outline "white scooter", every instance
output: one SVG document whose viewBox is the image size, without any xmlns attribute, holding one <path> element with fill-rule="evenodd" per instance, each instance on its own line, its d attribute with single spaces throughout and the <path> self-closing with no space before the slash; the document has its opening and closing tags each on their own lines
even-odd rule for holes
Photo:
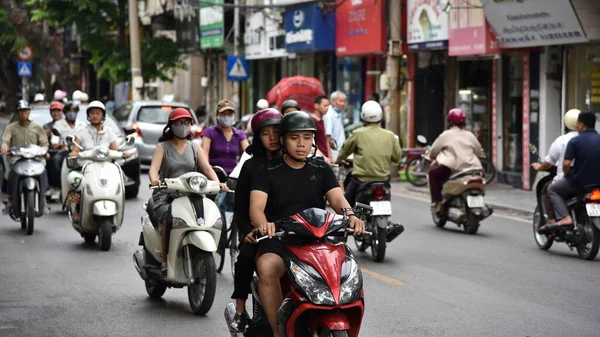
<svg viewBox="0 0 600 337">
<path fill-rule="evenodd" d="M 64 161 L 83 160 L 82 177 L 79 203 L 73 202 L 70 194 L 74 193 L 67 184 L 68 191 L 62 194 L 65 196 L 63 207 L 66 209 L 74 229 L 78 231 L 88 244 L 94 243 L 97 234 L 100 250 L 107 251 L 111 248 L 112 235 L 121 227 L 123 219 L 125 198 L 123 177 L 123 173 L 119 165 L 111 162 L 123 158 L 123 152 L 111 150 L 106 147 L 100 146 L 84 151 L 80 145 L 74 142 L 74 136 L 67 136 L 66 141 L 69 146 L 77 146 L 82 150 L 77 156 L 69 157 Z M 128 137 L 125 143 L 121 145 L 120 150 L 126 146 L 132 146 L 136 140 L 132 137 Z M 74 221 L 73 214 L 77 207 L 79 211 L 79 221 Z M 68 179 L 63 179 L 63 183 Z"/>
<path fill-rule="evenodd" d="M 153 201 L 152 197 L 143 206 L 147 213 L 142 219 L 142 230 L 138 244 L 143 247 L 133 254 L 134 265 L 140 276 L 145 282 L 146 291 L 151 298 L 161 298 L 168 287 L 181 288 L 187 285 L 189 302 L 194 314 L 205 315 L 210 309 L 213 303 L 216 291 L 216 270 L 214 254 L 217 250 L 217 243 L 221 234 L 222 226 L 221 214 L 216 204 L 204 195 L 218 193 L 220 189 L 219 183 L 209 180 L 202 174 L 195 172 L 190 172 L 175 178 L 163 179 L 159 186 L 150 188 L 155 189 L 164 189 L 175 194 L 171 206 L 173 221 L 169 242 L 166 278 L 160 271 L 162 258 L 161 235 L 157 230 L 158 224 L 158 219 L 153 211 Z"/>
</svg>

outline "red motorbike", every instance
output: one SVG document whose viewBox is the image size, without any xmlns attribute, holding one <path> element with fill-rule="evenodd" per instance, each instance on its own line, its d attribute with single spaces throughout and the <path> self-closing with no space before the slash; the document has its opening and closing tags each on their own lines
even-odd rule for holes
<svg viewBox="0 0 600 337">
<path fill-rule="evenodd" d="M 284 300 L 277 314 L 280 333 L 286 337 L 312 336 L 327 337 L 355 337 L 359 335 L 364 309 L 364 297 L 362 273 L 351 251 L 345 244 L 347 234 L 354 231 L 347 227 L 347 218 L 316 208 L 310 208 L 277 222 L 278 231 L 273 238 L 282 241 L 286 244 L 293 256 L 284 260 L 287 271 L 287 277 L 283 277 L 281 282 Z M 252 284 L 253 313 L 248 326 L 243 334 L 231 332 L 231 336 L 258 336 L 263 337 L 272 336 L 272 331 L 266 317 L 258 293 L 258 278 L 254 277 Z M 225 320 L 229 326 L 235 314 L 235 306 L 230 302 L 225 309 Z"/>
</svg>

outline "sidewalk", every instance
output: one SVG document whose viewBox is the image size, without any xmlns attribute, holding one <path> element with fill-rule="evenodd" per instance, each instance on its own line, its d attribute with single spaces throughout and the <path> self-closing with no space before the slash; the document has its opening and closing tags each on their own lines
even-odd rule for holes
<svg viewBox="0 0 600 337">
<path fill-rule="evenodd" d="M 537 203 L 534 191 L 527 191 L 519 189 L 516 189 L 510 186 L 497 183 L 494 183 L 486 187 L 486 193 L 485 198 L 486 202 L 496 210 L 503 210 L 517 212 L 523 215 L 532 216 L 532 215 Z M 429 192 L 427 186 L 423 187 L 416 187 L 408 183 L 401 182 L 399 183 L 392 183 L 392 193 L 402 194 L 405 191 L 409 191 L 421 193 L 424 195 L 429 196 Z"/>
</svg>

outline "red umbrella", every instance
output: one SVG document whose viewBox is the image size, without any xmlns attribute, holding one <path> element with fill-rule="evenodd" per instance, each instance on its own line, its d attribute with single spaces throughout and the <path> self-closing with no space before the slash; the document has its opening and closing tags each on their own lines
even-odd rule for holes
<svg viewBox="0 0 600 337">
<path fill-rule="evenodd" d="M 292 99 L 296 100 L 302 109 L 311 112 L 314 110 L 314 100 L 316 96 L 325 95 L 325 92 L 319 80 L 313 77 L 296 76 L 283 79 L 266 94 L 266 99 L 271 105 L 276 104 L 279 108 L 285 100 Z"/>
</svg>

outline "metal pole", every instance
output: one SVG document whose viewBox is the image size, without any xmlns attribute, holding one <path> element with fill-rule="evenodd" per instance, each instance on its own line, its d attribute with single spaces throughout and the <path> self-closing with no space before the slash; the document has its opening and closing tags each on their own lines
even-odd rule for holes
<svg viewBox="0 0 600 337">
<path fill-rule="evenodd" d="M 130 44 L 131 66 L 130 70 L 132 78 L 131 88 L 133 101 L 137 101 L 142 99 L 140 89 L 144 86 L 141 68 L 140 42 L 139 31 L 138 6 L 137 0 L 128 0 L 129 16 L 129 28 Z"/>
<path fill-rule="evenodd" d="M 234 24 L 233 22 L 234 28 L 234 42 L 233 44 L 234 48 L 233 52 L 235 57 L 239 55 L 239 49 L 238 51 L 239 43 L 240 25 L 239 8 L 240 0 L 234 0 Z M 240 84 L 237 80 L 233 84 L 233 97 L 232 97 L 235 109 L 240 118 L 242 115 L 240 109 L 240 99 L 239 95 L 240 91 Z"/>
</svg>

